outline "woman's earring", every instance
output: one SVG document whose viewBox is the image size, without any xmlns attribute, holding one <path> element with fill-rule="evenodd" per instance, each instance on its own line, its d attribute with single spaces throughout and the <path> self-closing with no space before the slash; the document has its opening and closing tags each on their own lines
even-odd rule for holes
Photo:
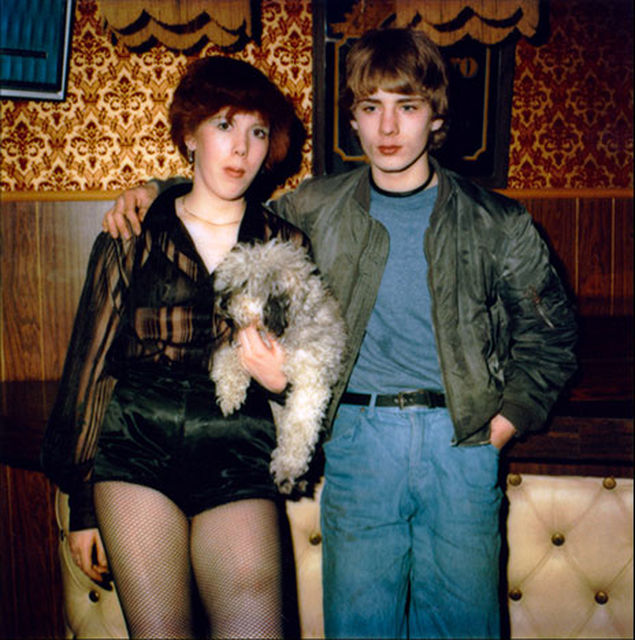
<svg viewBox="0 0 635 640">
<path fill-rule="evenodd" d="M 193 164 L 194 162 L 194 150 L 188 147 L 187 150 L 187 159 L 190 164 Z"/>
</svg>

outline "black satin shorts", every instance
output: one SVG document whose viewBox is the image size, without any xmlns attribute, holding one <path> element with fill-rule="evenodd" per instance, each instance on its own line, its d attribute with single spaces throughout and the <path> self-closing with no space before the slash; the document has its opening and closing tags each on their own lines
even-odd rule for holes
<svg viewBox="0 0 635 640">
<path fill-rule="evenodd" d="M 98 444 L 92 481 L 124 481 L 153 488 L 167 496 L 189 517 L 225 503 L 252 498 L 279 499 L 280 495 L 276 488 L 269 470 L 271 453 L 275 445 L 275 427 L 264 391 L 255 385 L 251 385 L 245 404 L 231 416 L 224 417 L 216 403 L 213 383 L 204 375 L 179 377 L 138 373 L 118 381 L 106 412 Z"/>
</svg>

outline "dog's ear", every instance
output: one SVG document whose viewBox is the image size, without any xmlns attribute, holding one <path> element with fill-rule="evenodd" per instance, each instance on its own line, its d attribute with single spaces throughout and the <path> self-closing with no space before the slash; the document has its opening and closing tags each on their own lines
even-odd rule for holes
<svg viewBox="0 0 635 640">
<path fill-rule="evenodd" d="M 229 301 L 231 297 L 231 293 L 229 289 L 225 289 L 216 292 L 216 297 L 214 303 L 216 311 L 221 313 L 223 315 L 228 315 L 228 309 Z"/>
<path fill-rule="evenodd" d="M 243 280 L 237 284 L 230 283 L 223 286 L 215 285 L 215 301 L 214 303 L 217 310 L 225 316 L 229 316 L 229 306 L 232 298 L 242 292 L 245 288 L 247 284 L 247 280 Z"/>
<path fill-rule="evenodd" d="M 277 337 L 281 337 L 288 325 L 288 311 L 290 303 L 289 297 L 285 292 L 277 295 L 270 295 L 264 307 L 264 323 L 266 328 Z"/>
</svg>

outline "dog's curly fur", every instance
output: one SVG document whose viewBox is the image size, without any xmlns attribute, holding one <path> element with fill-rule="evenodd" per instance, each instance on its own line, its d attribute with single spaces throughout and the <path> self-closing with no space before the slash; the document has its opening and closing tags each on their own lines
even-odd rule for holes
<svg viewBox="0 0 635 640">
<path fill-rule="evenodd" d="M 215 270 L 215 313 L 233 329 L 239 329 L 256 322 L 259 328 L 277 337 L 286 352 L 284 371 L 290 385 L 284 406 L 278 411 L 276 420 L 277 446 L 273 452 L 270 467 L 275 481 L 281 492 L 290 493 L 302 474 L 306 472 L 317 441 L 331 393 L 331 389 L 341 372 L 341 365 L 346 343 L 345 325 L 336 302 L 324 284 L 305 249 L 276 239 L 253 245 L 237 244 Z M 225 416 L 240 408 L 245 399 L 251 376 L 242 366 L 232 335 L 216 350 L 211 360 L 211 377 L 216 386 L 217 401 Z"/>
</svg>

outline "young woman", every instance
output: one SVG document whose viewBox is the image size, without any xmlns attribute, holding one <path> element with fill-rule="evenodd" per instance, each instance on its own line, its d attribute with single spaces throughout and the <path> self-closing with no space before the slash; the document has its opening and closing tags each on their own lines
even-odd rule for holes
<svg viewBox="0 0 635 640">
<path fill-rule="evenodd" d="M 102 232 L 95 242 L 67 356 L 60 391 L 48 425 L 42 456 L 46 472 L 71 499 L 71 549 L 77 564 L 94 580 L 112 570 L 131 637 L 193 637 L 192 585 L 194 584 L 209 620 L 210 633 L 217 637 L 278 637 L 282 635 L 280 547 L 278 525 L 278 494 L 269 471 L 270 454 L 275 445 L 275 432 L 268 400 L 286 387 L 283 350 L 275 340 L 263 341 L 254 327 L 239 333 L 244 363 L 254 378 L 243 407 L 227 418 L 220 413 L 208 371 L 215 347 L 229 329 L 213 319 L 214 269 L 237 242 L 257 242 L 277 237 L 305 244 L 304 235 L 250 198 L 255 182 L 278 168 L 288 155 L 295 118 L 291 105 L 264 75 L 246 63 L 220 56 L 194 61 L 177 87 L 170 111 L 173 141 L 194 166 L 193 184 L 180 184 L 166 191 L 148 210 L 140 237 L 121 242 Z"/>
</svg>

